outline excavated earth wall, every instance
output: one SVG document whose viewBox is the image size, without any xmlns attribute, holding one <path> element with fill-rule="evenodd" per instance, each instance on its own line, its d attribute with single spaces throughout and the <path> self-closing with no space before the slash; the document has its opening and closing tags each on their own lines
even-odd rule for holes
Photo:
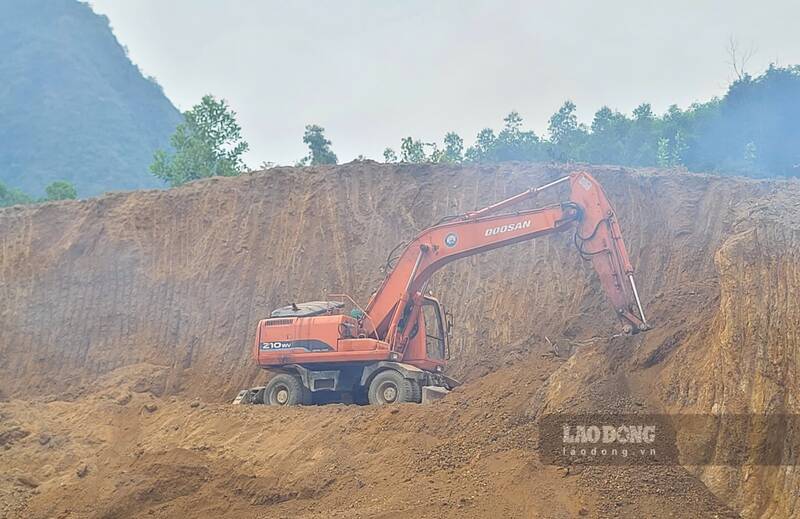
<svg viewBox="0 0 800 519">
<path fill-rule="evenodd" d="M 268 451 L 275 468 L 251 459 L 246 484 L 232 476 L 212 489 L 215 471 L 236 472 L 230 456 L 246 459 L 262 439 L 234 434 L 249 450 L 225 450 L 216 434 L 224 422 L 286 428 L 289 420 L 305 431 L 321 421 L 353 436 L 317 456 L 328 463 L 338 448 L 358 449 L 358 440 L 397 434 L 395 455 L 405 456 L 401 445 L 430 444 L 432 451 L 419 452 L 420 464 L 439 448 L 447 453 L 426 486 L 482 471 L 493 474 L 493 483 L 475 483 L 474 495 L 461 497 L 455 483 L 432 496 L 453 506 L 448 515 L 467 516 L 501 506 L 510 514 L 580 513 L 632 515 L 646 513 L 725 514 L 725 505 L 747 517 L 789 517 L 800 513 L 800 483 L 790 459 L 779 467 L 686 467 L 658 473 L 649 490 L 624 499 L 622 473 L 586 471 L 573 483 L 535 461 L 534 446 L 517 442 L 494 452 L 489 468 L 480 464 L 485 446 L 528 431 L 515 417 L 537 417 L 549 411 L 645 409 L 656 413 L 798 413 L 800 254 L 800 182 L 758 181 L 665 171 L 582 166 L 598 178 L 618 212 L 647 313 L 656 329 L 634 337 L 612 337 L 618 328 L 590 267 L 578 258 L 568 234 L 523 243 L 457 262 L 435 275 L 430 287 L 455 315 L 452 373 L 467 381 L 465 388 L 430 409 L 401 410 L 407 421 L 397 427 L 394 414 L 351 406 L 265 413 L 264 409 L 231 411 L 221 403 L 265 376 L 252 366 L 250 351 L 254 324 L 274 307 L 345 291 L 363 303 L 383 277 L 381 269 L 391 248 L 441 217 L 474 209 L 567 174 L 572 167 L 510 164 L 483 167 L 387 165 L 357 162 L 337 167 L 279 168 L 240 177 L 199 181 L 178 189 L 115 194 L 89 200 L 0 210 L 0 402 L 6 462 L 16 467 L 49 461 L 51 470 L 17 477 L 38 479 L 9 509 L 43 517 L 64 512 L 75 495 L 84 496 L 86 517 L 99 502 L 106 516 L 151 512 L 163 515 L 198 512 L 183 501 L 224 496 L 250 504 L 202 510 L 243 517 L 269 510 L 292 514 L 308 510 L 307 499 L 352 517 L 343 497 L 365 486 L 381 501 L 356 508 L 365 518 L 385 509 L 410 510 L 410 501 L 391 492 L 384 473 L 403 473 L 410 477 L 401 487 L 415 493 L 415 468 L 355 456 L 348 466 L 359 484 L 336 472 L 322 488 L 301 484 L 301 476 L 318 477 L 321 469 L 307 457 L 318 437 L 310 433 L 284 444 L 280 453 Z M 101 482 L 76 494 L 76 488 L 100 474 L 76 481 L 72 465 L 84 457 L 138 475 L 170 471 L 166 480 L 185 480 L 176 467 L 206 467 L 206 476 L 189 478 L 177 495 L 151 494 L 159 484 L 143 477 L 125 494 L 123 482 L 110 489 Z M 194 398 L 209 402 L 219 426 L 211 431 L 187 422 L 181 402 Z M 53 457 L 34 436 L 61 429 L 70 453 Z M 438 425 L 463 434 L 465 415 L 487 423 L 459 442 L 430 431 Z M 550 488 L 551 498 L 519 502 L 509 489 L 524 493 L 526 482 Z M 139 465 L 125 463 L 101 447 L 122 437 Z M 116 407 L 143 404 L 145 396 L 164 408 L 123 417 Z M 71 437 L 85 419 L 105 424 L 98 438 Z M 300 490 L 290 490 L 274 471 L 286 470 Z M 800 446 L 800 430 L 783 434 L 787 446 Z M 719 442 L 718 449 L 737 448 L 736 436 Z M 555 191 L 535 201 L 538 206 L 559 199 Z M 375 430 L 365 430 L 361 420 L 376 420 Z M 501 467 L 512 467 L 516 475 L 500 477 Z M 501 484 L 487 498 L 478 490 Z M 481 413 L 507 415 L 495 422 Z M 167 424 L 188 434 L 166 433 Z M 580 489 L 580 482 L 596 485 L 595 490 Z M 164 442 L 146 441 L 161 434 Z"/>
</svg>

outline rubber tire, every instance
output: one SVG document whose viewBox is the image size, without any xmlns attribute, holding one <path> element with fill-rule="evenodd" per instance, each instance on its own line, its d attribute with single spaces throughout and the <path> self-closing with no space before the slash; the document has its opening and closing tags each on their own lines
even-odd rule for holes
<svg viewBox="0 0 800 519">
<path fill-rule="evenodd" d="M 417 381 L 405 378 L 400 372 L 392 369 L 388 369 L 378 373 L 372 380 L 369 385 L 368 396 L 369 403 L 375 405 L 389 405 L 399 403 L 417 403 L 421 402 L 421 388 Z M 383 396 L 383 392 L 388 384 L 396 388 L 396 398 L 392 401 L 387 401 Z"/>
<path fill-rule="evenodd" d="M 303 385 L 299 376 L 285 373 L 281 373 L 276 375 L 270 379 L 264 390 L 262 400 L 264 404 L 269 405 L 289 406 L 300 405 L 305 405 L 310 403 L 310 393 Z M 286 401 L 281 404 L 277 399 L 277 394 L 281 389 L 285 389 L 288 393 Z"/>
</svg>

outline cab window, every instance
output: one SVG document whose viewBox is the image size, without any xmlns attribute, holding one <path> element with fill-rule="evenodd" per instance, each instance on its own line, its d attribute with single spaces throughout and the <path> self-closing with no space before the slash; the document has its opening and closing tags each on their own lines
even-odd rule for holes
<svg viewBox="0 0 800 519">
<path fill-rule="evenodd" d="M 427 357 L 431 359 L 442 360 L 445 358 L 445 335 L 442 320 L 437 306 L 432 303 L 427 303 L 422 305 L 422 311 L 424 320 L 426 349 Z"/>
</svg>

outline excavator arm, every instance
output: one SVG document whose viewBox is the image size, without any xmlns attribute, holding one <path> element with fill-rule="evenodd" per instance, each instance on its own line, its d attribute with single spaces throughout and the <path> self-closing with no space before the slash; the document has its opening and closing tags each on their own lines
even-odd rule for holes
<svg viewBox="0 0 800 519">
<path fill-rule="evenodd" d="M 580 255 L 592 264 L 606 294 L 628 334 L 648 329 L 633 276 L 633 270 L 621 234 L 616 216 L 601 187 L 592 176 L 584 172 L 577 172 L 543 186 L 531 189 L 483 209 L 448 219 L 421 232 L 406 246 L 382 284 L 365 309 L 369 318 L 370 332 L 389 343 L 393 349 L 402 353 L 412 332 L 407 324 L 416 322 L 426 285 L 435 272 L 452 261 L 534 238 L 571 229 L 575 230 L 575 244 Z M 539 192 L 567 182 L 570 187 L 569 201 L 541 208 L 499 213 L 508 207 L 535 197 Z"/>
</svg>

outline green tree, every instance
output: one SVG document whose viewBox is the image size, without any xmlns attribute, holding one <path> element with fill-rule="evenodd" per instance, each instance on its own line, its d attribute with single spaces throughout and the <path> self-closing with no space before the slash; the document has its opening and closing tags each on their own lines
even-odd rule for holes
<svg viewBox="0 0 800 519">
<path fill-rule="evenodd" d="M 639 121 L 648 120 L 652 120 L 654 116 L 652 110 L 652 106 L 648 103 L 642 103 L 633 110 L 634 120 Z"/>
<path fill-rule="evenodd" d="M 560 161 L 564 161 L 579 160 L 587 133 L 585 128 L 577 122 L 576 106 L 573 102 L 568 100 L 562 106 L 549 120 L 548 131 L 550 135 L 550 152 L 553 159 Z"/>
<path fill-rule="evenodd" d="M 688 148 L 682 133 L 679 129 L 673 139 L 665 138 L 659 138 L 657 146 L 657 157 L 656 162 L 659 167 L 672 167 L 684 165 L 684 158 Z"/>
<path fill-rule="evenodd" d="M 624 146 L 623 159 L 629 164 L 639 166 L 650 166 L 655 165 L 657 152 L 658 141 L 658 137 L 656 133 L 657 123 L 656 118 L 649 103 L 643 103 L 633 110 L 633 120 L 630 122 L 626 140 Z"/>
<path fill-rule="evenodd" d="M 531 131 L 524 131 L 520 114 L 512 111 L 504 120 L 504 127 L 497 133 L 491 128 L 481 129 L 472 145 L 461 153 L 464 143 L 456 134 L 447 134 L 443 149 L 408 138 L 404 140 L 404 161 L 457 161 L 458 156 L 471 163 L 493 163 L 512 160 L 527 161 L 556 160 L 643 166 L 659 165 L 665 167 L 683 166 L 690 170 L 742 174 L 757 177 L 775 175 L 800 176 L 800 117 L 800 66 L 780 67 L 772 65 L 763 74 L 754 77 L 744 73 L 732 83 L 724 97 L 693 104 L 684 110 L 673 104 L 663 115 L 655 115 L 650 104 L 641 103 L 630 116 L 605 106 L 596 111 L 590 129 L 578 121 L 575 104 L 567 100 L 550 119 L 548 139 L 540 139 Z M 429 146 L 433 152 L 426 156 Z"/>
<path fill-rule="evenodd" d="M 546 159 L 541 142 L 533 131 L 522 131 L 522 118 L 517 112 L 513 111 L 504 118 L 504 128 L 496 135 L 492 129 L 486 128 L 480 131 L 474 144 L 467 149 L 465 156 L 466 160 L 472 162 L 530 161 Z"/>
<path fill-rule="evenodd" d="M 607 107 L 604 106 L 595 113 L 591 128 L 591 133 L 587 139 L 586 146 L 586 159 L 591 162 L 598 163 L 623 163 L 625 159 L 625 142 L 628 136 L 630 121 L 626 116 Z"/>
<path fill-rule="evenodd" d="M 683 165 L 687 150 L 688 150 L 688 146 L 681 130 L 678 130 L 675 135 L 674 142 L 671 153 L 671 165 L 676 166 Z"/>
<path fill-rule="evenodd" d="M 489 128 L 484 128 L 477 135 L 475 143 L 466 150 L 465 157 L 468 162 L 488 162 L 492 161 L 492 153 L 494 149 L 496 138 L 494 131 Z"/>
<path fill-rule="evenodd" d="M 541 148 L 539 139 L 533 131 L 522 131 L 522 119 L 518 112 L 513 111 L 504 118 L 504 127 L 497 136 L 491 155 L 498 161 L 509 161 L 513 160 L 522 161 L 532 161 L 544 158 L 541 152 Z"/>
<path fill-rule="evenodd" d="M 448 132 L 444 138 L 444 148 L 442 158 L 444 162 L 459 163 L 463 161 L 464 142 L 460 136 L 454 132 Z"/>
<path fill-rule="evenodd" d="M 383 152 L 383 155 L 385 163 L 396 163 L 398 160 L 397 156 L 395 152 L 392 148 L 387 147 Z"/>
<path fill-rule="evenodd" d="M 0 181 L 0 207 L 5 207 L 20 204 L 28 204 L 33 202 L 32 198 L 20 190 L 7 187 L 4 183 Z"/>
<path fill-rule="evenodd" d="M 77 192 L 74 185 L 66 181 L 55 181 L 46 186 L 45 190 L 46 194 L 45 201 L 68 200 L 73 200 L 77 198 Z"/>
<path fill-rule="evenodd" d="M 444 150 L 440 150 L 437 143 L 433 142 L 434 143 L 423 143 L 423 147 L 426 147 L 431 149 L 430 153 L 426 155 L 425 162 L 436 163 L 441 163 L 446 161 L 444 154 Z"/>
<path fill-rule="evenodd" d="M 170 153 L 163 150 L 156 151 L 150 169 L 153 174 L 173 186 L 180 185 L 192 180 L 214 176 L 235 176 L 247 170 L 241 156 L 250 148 L 241 136 L 241 129 L 236 120 L 236 113 L 230 109 L 225 100 L 218 100 L 210 95 L 205 95 L 199 104 L 183 114 L 184 122 L 179 125 L 169 141 L 174 151 Z"/>
<path fill-rule="evenodd" d="M 659 138 L 657 145 L 657 156 L 656 160 L 659 167 L 669 167 L 671 164 L 672 156 L 670 150 L 670 142 L 668 138 Z"/>
<path fill-rule="evenodd" d="M 332 141 L 325 138 L 323 127 L 316 125 L 306 125 L 303 141 L 309 148 L 309 155 L 300 162 L 304 165 L 308 164 L 313 165 L 338 164 L 338 158 L 331 148 Z"/>
<path fill-rule="evenodd" d="M 401 150 L 400 161 L 406 163 L 423 163 L 429 161 L 424 148 L 425 145 L 419 140 L 415 140 L 411 137 L 406 137 L 401 140 Z"/>
</svg>

